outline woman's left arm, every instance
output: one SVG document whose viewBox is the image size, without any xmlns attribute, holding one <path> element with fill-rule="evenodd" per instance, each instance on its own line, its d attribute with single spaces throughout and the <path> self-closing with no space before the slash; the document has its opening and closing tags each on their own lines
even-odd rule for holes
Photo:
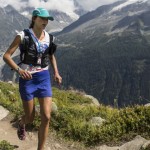
<svg viewBox="0 0 150 150">
<path fill-rule="evenodd" d="M 59 71 L 58 71 L 56 59 L 54 55 L 50 55 L 49 58 L 54 72 L 54 80 L 58 82 L 58 84 L 61 84 L 62 82 L 62 78 L 59 74 Z"/>
</svg>

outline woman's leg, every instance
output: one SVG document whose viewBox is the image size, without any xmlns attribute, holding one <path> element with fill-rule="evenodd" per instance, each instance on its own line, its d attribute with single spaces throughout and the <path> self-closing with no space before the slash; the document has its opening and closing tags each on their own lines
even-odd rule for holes
<svg viewBox="0 0 150 150">
<path fill-rule="evenodd" d="M 44 149 L 44 145 L 46 140 L 46 138 L 48 134 L 49 125 L 51 113 L 51 109 L 52 101 L 51 97 L 46 97 L 44 98 L 39 98 L 40 109 L 41 119 L 41 124 L 39 129 L 38 138 L 38 150 L 42 150 Z"/>
<path fill-rule="evenodd" d="M 33 100 L 25 101 L 24 100 L 22 101 L 25 114 L 26 115 L 22 116 L 20 123 L 23 125 L 25 124 L 32 123 L 34 119 L 35 113 L 35 111 L 34 100 L 32 99 Z"/>
<path fill-rule="evenodd" d="M 17 133 L 20 140 L 25 140 L 25 135 L 26 137 L 25 132 L 25 124 L 33 122 L 35 114 L 34 100 L 33 99 L 29 101 L 22 101 L 23 106 L 24 110 L 24 114 L 25 113 L 22 117 L 21 120 L 19 120 L 18 128 Z"/>
</svg>

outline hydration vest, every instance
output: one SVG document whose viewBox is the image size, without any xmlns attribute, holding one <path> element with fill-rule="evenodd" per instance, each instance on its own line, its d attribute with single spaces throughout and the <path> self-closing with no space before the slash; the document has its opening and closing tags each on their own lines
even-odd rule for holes
<svg viewBox="0 0 150 150">
<path fill-rule="evenodd" d="M 21 63 L 32 65 L 35 66 L 41 66 L 43 68 L 47 66 L 48 66 L 49 62 L 49 55 L 53 55 L 56 50 L 57 46 L 57 45 L 53 43 L 53 35 L 49 34 L 49 40 L 50 38 L 49 47 L 43 52 L 45 53 L 41 53 L 41 63 L 40 65 L 37 63 L 38 59 L 38 56 L 39 54 L 37 50 L 36 45 L 31 35 L 31 34 L 28 29 L 24 29 L 23 32 L 24 30 L 24 38 L 22 42 L 19 46 L 20 50 L 20 61 L 22 61 L 18 64 L 22 64 Z"/>
</svg>

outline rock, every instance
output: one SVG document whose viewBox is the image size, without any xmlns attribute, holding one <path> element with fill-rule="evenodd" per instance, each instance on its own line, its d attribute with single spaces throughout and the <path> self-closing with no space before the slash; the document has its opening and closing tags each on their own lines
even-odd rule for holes
<svg viewBox="0 0 150 150">
<path fill-rule="evenodd" d="M 52 112 L 55 113 L 58 111 L 58 108 L 55 102 L 52 102 Z"/>
<path fill-rule="evenodd" d="M 91 124 L 94 125 L 101 126 L 102 124 L 105 120 L 105 119 L 100 118 L 102 117 L 93 117 L 90 121 Z"/>
<path fill-rule="evenodd" d="M 126 143 L 119 147 L 109 147 L 105 145 L 95 148 L 98 150 L 143 150 L 149 146 L 150 142 L 150 141 L 149 141 L 138 135 L 139 136 L 137 136 L 131 141 Z"/>
<path fill-rule="evenodd" d="M 145 142 L 146 144 L 147 140 L 140 136 L 136 136 L 135 139 L 131 140 L 133 141 L 128 142 L 121 146 L 119 150 L 140 150 L 141 148 L 144 144 Z"/>
<path fill-rule="evenodd" d="M 56 149 L 62 149 L 60 145 L 61 144 L 55 143 L 54 146 Z"/>
<path fill-rule="evenodd" d="M 4 107 L 0 106 L 0 120 L 1 120 L 6 117 L 9 113 L 10 112 L 6 109 Z"/>
<path fill-rule="evenodd" d="M 8 83 L 14 87 L 16 87 L 13 81 L 8 81 Z"/>
<path fill-rule="evenodd" d="M 141 146 L 146 142 L 148 141 L 140 136 L 136 136 L 135 139 L 131 140 L 133 141 L 128 142 L 121 146 L 119 150 L 130 150 L 128 149 L 136 150 L 140 150 Z"/>
<path fill-rule="evenodd" d="M 150 103 L 148 103 L 143 106 L 150 107 Z"/>
<path fill-rule="evenodd" d="M 97 99 L 91 95 L 83 95 L 86 97 L 91 99 L 93 104 L 96 104 L 94 105 L 99 106 L 100 104 L 98 100 L 99 99 Z"/>
<path fill-rule="evenodd" d="M 141 150 L 143 150 L 148 149 L 146 150 L 150 149 L 150 141 L 148 141 L 142 146 Z"/>
<path fill-rule="evenodd" d="M 14 95 L 14 92 L 10 91 L 7 92 L 11 95 Z"/>
<path fill-rule="evenodd" d="M 100 147 L 96 150 L 120 150 L 119 147 L 109 147 L 105 145 L 104 145 Z"/>
<path fill-rule="evenodd" d="M 8 81 L 9 84 L 13 85 L 13 82 L 12 81 Z"/>
</svg>

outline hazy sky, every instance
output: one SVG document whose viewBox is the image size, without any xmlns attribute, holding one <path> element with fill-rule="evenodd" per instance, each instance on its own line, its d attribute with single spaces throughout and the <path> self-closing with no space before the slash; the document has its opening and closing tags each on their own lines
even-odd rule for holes
<svg viewBox="0 0 150 150">
<path fill-rule="evenodd" d="M 76 0 L 79 1 L 80 4 L 87 10 L 92 10 L 96 8 L 101 5 L 112 3 L 116 1 L 120 1 L 118 0 Z"/>
<path fill-rule="evenodd" d="M 13 6 L 18 10 L 22 8 L 23 7 L 32 6 L 36 8 L 37 7 L 44 7 L 50 10 L 51 9 L 56 9 L 60 11 L 62 11 L 68 13 L 73 13 L 74 9 L 75 11 L 75 7 L 73 1 L 74 0 L 45 0 L 46 1 L 48 2 L 44 2 L 44 0 L 6 0 L 0 0 L 0 7 L 6 6 L 7 4 L 11 4 Z M 90 11 L 97 8 L 98 7 L 105 4 L 109 4 L 120 0 L 76 0 L 83 8 Z M 139 1 L 137 0 L 127 0 L 130 1 Z M 149 1 L 150 3 L 150 0 L 148 0 Z"/>
<path fill-rule="evenodd" d="M 42 0 L 27 0 L 23 2 L 20 1 L 22 0 L 0 0 L 0 5 L 4 5 L 9 4 L 13 5 L 16 9 L 21 9 L 23 7 L 31 5 L 30 6 L 38 7 L 40 6 L 45 7 L 49 9 L 58 8 L 56 9 L 61 10 L 65 12 L 66 11 L 71 11 L 75 9 L 73 2 L 73 0 L 47 0 L 47 3 L 46 3 Z M 92 10 L 101 5 L 111 3 L 115 1 L 118 1 L 116 0 L 76 0 L 87 10 Z"/>
</svg>

